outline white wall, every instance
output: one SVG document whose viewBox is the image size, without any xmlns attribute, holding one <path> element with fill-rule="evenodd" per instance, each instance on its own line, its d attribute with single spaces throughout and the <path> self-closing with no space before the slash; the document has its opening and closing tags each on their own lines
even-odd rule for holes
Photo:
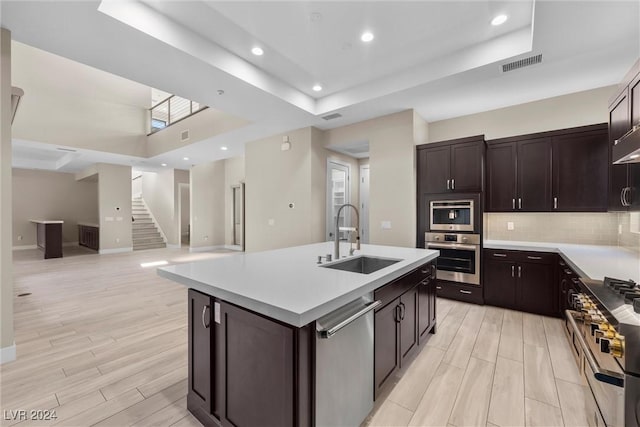
<svg viewBox="0 0 640 427">
<path fill-rule="evenodd" d="M 241 183 L 245 181 L 245 160 L 244 155 L 240 157 L 230 158 L 225 160 L 225 186 L 224 190 L 225 216 L 224 222 L 225 234 L 225 245 L 233 245 L 233 197 L 232 186 L 240 185 Z"/>
<path fill-rule="evenodd" d="M 178 243 L 177 217 L 175 216 L 174 201 L 174 170 L 171 169 L 158 172 L 143 172 L 141 180 L 142 188 L 142 198 L 153 215 L 159 227 L 161 228 L 167 239 L 167 244 L 173 245 Z"/>
<path fill-rule="evenodd" d="M 225 205 L 224 201 L 225 173 L 224 160 L 194 166 L 190 171 L 191 230 L 191 236 L 190 247 L 194 249 L 207 247 L 224 245 L 225 239 Z"/>
<path fill-rule="evenodd" d="M 428 128 L 428 142 L 433 142 L 483 134 L 487 140 L 525 134 L 567 128 L 600 123 L 608 123 L 608 100 L 615 92 L 617 86 L 609 86 L 601 88 L 555 97 L 485 112 L 429 123 Z"/>
<path fill-rule="evenodd" d="M 12 203 L 13 213 L 13 246 L 32 246 L 36 245 L 35 225 L 29 219 L 63 220 L 62 235 L 64 243 L 78 242 L 77 222 L 81 221 L 98 222 L 98 181 L 76 181 L 73 174 L 67 173 L 21 169 L 13 169 L 13 199 Z M 23 240 L 18 240 L 21 235 Z"/>
</svg>

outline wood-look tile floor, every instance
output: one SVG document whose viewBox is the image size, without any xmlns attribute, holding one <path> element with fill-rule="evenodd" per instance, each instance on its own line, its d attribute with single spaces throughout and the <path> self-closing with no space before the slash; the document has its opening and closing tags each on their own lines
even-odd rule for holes
<svg viewBox="0 0 640 427">
<path fill-rule="evenodd" d="M 583 392 L 589 393 L 581 377 L 564 334 L 562 320 L 488 306 L 480 306 L 443 299 L 437 299 L 438 330 L 381 401 L 376 402 L 375 409 L 365 424 L 370 426 L 586 426 Z"/>
<path fill-rule="evenodd" d="M 200 426 L 186 410 L 187 346 L 187 317 L 186 288 L 157 276 L 155 267 L 143 268 L 141 263 L 165 260 L 171 264 L 228 255 L 221 253 L 190 253 L 183 249 L 162 249 L 110 255 L 96 255 L 82 249 L 65 248 L 65 258 L 42 261 L 39 251 L 14 251 L 15 294 L 32 293 L 14 300 L 14 317 L 18 360 L 0 366 L 0 391 L 1 425 L 124 426 Z M 487 306 L 479 306 L 438 299 L 438 330 L 384 399 L 379 399 L 374 412 L 367 422 L 371 426 L 481 426 L 580 426 L 588 424 L 583 417 L 582 382 L 563 333 L 561 321 Z M 5 419 L 10 410 L 55 410 L 57 418 L 51 421 Z"/>
</svg>

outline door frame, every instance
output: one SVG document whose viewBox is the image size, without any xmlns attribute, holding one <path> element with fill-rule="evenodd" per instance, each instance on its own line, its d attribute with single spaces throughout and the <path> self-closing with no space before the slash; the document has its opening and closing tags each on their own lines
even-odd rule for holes
<svg viewBox="0 0 640 427">
<path fill-rule="evenodd" d="M 369 221 L 369 212 L 370 190 L 370 164 L 369 164 L 359 166 L 359 172 L 360 182 L 358 187 L 359 195 L 359 214 L 360 224 L 359 224 L 361 239 L 361 243 L 365 244 L 370 243 L 369 234 L 369 230 L 370 226 Z M 363 197 L 363 171 L 367 169 L 367 175 L 368 179 L 366 197 Z M 366 208 L 366 214 L 365 216 L 364 201 L 365 198 L 367 204 Z"/>
<path fill-rule="evenodd" d="M 189 191 L 189 219 L 188 224 L 187 231 L 189 235 L 189 247 L 191 243 L 191 235 L 190 230 L 192 207 L 193 207 L 191 194 L 190 189 L 191 188 L 189 183 L 179 183 L 178 186 L 179 193 L 178 196 L 178 246 L 182 248 L 182 237 L 183 233 L 182 226 L 182 199 L 183 191 Z"/>
<path fill-rule="evenodd" d="M 351 184 L 351 166 L 349 163 L 332 158 L 327 158 L 326 171 L 326 193 L 325 208 L 326 212 L 325 231 L 325 236 L 328 242 L 334 239 L 329 235 L 333 232 L 334 225 L 332 220 L 333 216 L 331 198 L 332 194 L 330 185 L 332 181 L 330 173 L 332 163 L 333 164 L 346 169 L 345 197 L 344 198 L 346 204 L 351 202 L 350 186 Z M 344 211 L 345 219 L 345 224 L 349 222 L 351 213 L 349 209 Z"/>
</svg>

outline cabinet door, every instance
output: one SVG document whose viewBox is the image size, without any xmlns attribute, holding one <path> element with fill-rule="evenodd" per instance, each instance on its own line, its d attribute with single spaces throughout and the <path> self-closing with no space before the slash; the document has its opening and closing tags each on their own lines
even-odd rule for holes
<svg viewBox="0 0 640 427">
<path fill-rule="evenodd" d="M 452 180 L 451 185 L 452 190 L 459 192 L 482 192 L 482 186 L 484 141 L 471 142 L 455 144 L 451 146 L 451 176 Z"/>
<path fill-rule="evenodd" d="M 640 74 L 629 84 L 629 92 L 630 102 L 629 100 L 630 109 L 631 127 L 635 125 L 640 125 Z"/>
<path fill-rule="evenodd" d="M 426 337 L 426 336 L 432 324 L 431 307 L 431 297 L 430 293 L 433 286 L 434 279 L 428 278 L 421 282 L 418 287 L 418 322 L 419 342 L 421 346 L 423 341 Z"/>
<path fill-rule="evenodd" d="M 610 150 L 613 145 L 615 140 L 621 137 L 631 128 L 628 92 L 625 90 L 611 105 L 609 113 L 609 142 Z M 620 211 L 628 210 L 621 204 L 621 193 L 628 183 L 628 165 L 611 165 L 610 174 L 609 201 L 609 210 Z"/>
<path fill-rule="evenodd" d="M 551 183 L 552 171 L 552 146 L 550 138 L 540 138 L 536 139 L 519 141 L 517 145 L 517 179 L 518 197 L 516 203 L 518 211 L 551 211 L 552 205 Z"/>
<path fill-rule="evenodd" d="M 629 182 L 628 182 L 630 190 L 627 197 L 627 200 L 630 204 L 629 210 L 634 211 L 640 211 L 640 163 L 628 164 L 629 176 Z"/>
<path fill-rule="evenodd" d="M 212 337 L 211 329 L 213 316 L 211 311 L 213 298 L 189 288 L 188 295 L 188 356 L 189 360 L 188 385 L 188 399 L 189 409 L 196 410 L 201 409 L 207 414 L 212 412 Z"/>
<path fill-rule="evenodd" d="M 506 261 L 499 261 L 491 259 L 486 259 L 484 265 L 484 299 L 487 304 L 509 308 L 514 308 L 516 304 L 516 281 L 515 277 L 516 267 L 515 263 Z"/>
<path fill-rule="evenodd" d="M 450 146 L 439 147 L 424 149 L 424 173 L 421 175 L 424 180 L 422 187 L 425 193 L 442 193 L 450 191 L 450 181 L 451 177 L 450 170 Z"/>
<path fill-rule="evenodd" d="M 553 277 L 554 266 L 550 264 L 520 262 L 517 266 L 517 309 L 538 314 L 553 316 L 557 313 L 557 300 Z"/>
<path fill-rule="evenodd" d="M 400 368 L 400 362 L 398 349 L 400 344 L 399 327 L 399 297 L 381 309 L 375 312 L 374 317 L 374 357 L 375 397 L 377 398 L 386 381 Z"/>
<path fill-rule="evenodd" d="M 607 196 L 609 167 L 608 154 L 608 136 L 607 129 L 601 131 L 587 132 L 576 134 L 564 135 L 553 138 L 553 211 L 606 211 L 608 206 Z"/>
<path fill-rule="evenodd" d="M 418 294 L 419 284 L 405 293 L 400 298 L 401 317 L 400 330 L 400 344 L 401 366 L 405 360 L 414 354 L 418 346 Z"/>
<path fill-rule="evenodd" d="M 505 143 L 501 144 L 489 145 L 487 149 L 487 189 L 486 210 L 495 212 L 506 211 L 511 211 L 515 209 L 516 189 L 516 143 Z"/>
<path fill-rule="evenodd" d="M 294 401 L 294 334 L 294 329 L 227 303 L 221 302 L 221 331 L 220 344 L 223 348 L 221 370 L 225 374 L 219 379 L 223 382 L 224 404 L 222 410 L 222 424 L 243 427 L 262 425 L 267 426 L 292 426 L 295 420 Z"/>
</svg>

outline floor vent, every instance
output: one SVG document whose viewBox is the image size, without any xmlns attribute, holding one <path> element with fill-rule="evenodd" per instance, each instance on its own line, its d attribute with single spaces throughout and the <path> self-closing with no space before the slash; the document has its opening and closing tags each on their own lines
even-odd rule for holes
<svg viewBox="0 0 640 427">
<path fill-rule="evenodd" d="M 338 113 L 334 113 L 321 117 L 325 120 L 331 120 L 336 119 L 342 117 L 342 115 Z"/>
<path fill-rule="evenodd" d="M 181 142 L 183 142 L 189 140 L 189 130 L 185 130 L 181 132 Z"/>
<path fill-rule="evenodd" d="M 31 293 L 29 292 L 25 293 L 21 293 L 16 296 L 18 297 L 22 297 L 31 295 Z"/>
<path fill-rule="evenodd" d="M 542 53 L 537 55 L 526 58 L 521 59 L 513 62 L 502 65 L 502 71 L 507 72 L 511 71 L 536 64 L 541 63 L 542 59 Z"/>
</svg>

